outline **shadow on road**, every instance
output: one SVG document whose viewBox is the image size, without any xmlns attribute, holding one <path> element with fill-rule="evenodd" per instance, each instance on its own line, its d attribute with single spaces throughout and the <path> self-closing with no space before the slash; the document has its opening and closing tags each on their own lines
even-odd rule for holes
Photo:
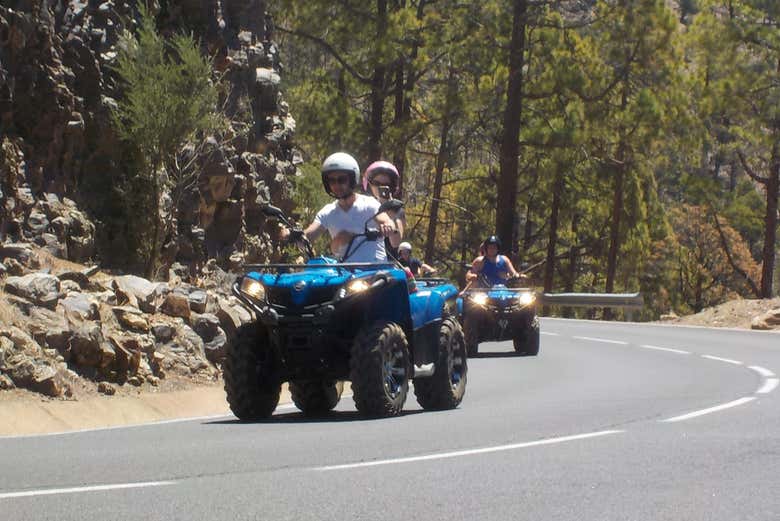
<svg viewBox="0 0 780 521">
<path fill-rule="evenodd" d="M 530 355 L 522 354 L 518 353 L 514 351 L 510 351 L 506 352 L 481 352 L 475 355 L 467 357 L 470 359 L 475 358 L 516 358 L 527 357 Z"/>
<path fill-rule="evenodd" d="M 375 418 L 364 416 L 356 411 L 332 411 L 323 415 L 315 416 L 306 416 L 302 413 L 298 411 L 292 411 L 274 415 L 267 419 L 252 421 L 243 421 L 238 419 L 216 420 L 203 422 L 202 425 L 239 425 L 244 424 L 248 425 L 259 424 L 274 424 L 287 423 L 291 424 L 352 422 L 359 421 L 361 422 L 392 419 L 393 418 Z M 421 410 L 411 410 L 401 412 L 400 417 L 412 416 L 426 411 Z"/>
</svg>

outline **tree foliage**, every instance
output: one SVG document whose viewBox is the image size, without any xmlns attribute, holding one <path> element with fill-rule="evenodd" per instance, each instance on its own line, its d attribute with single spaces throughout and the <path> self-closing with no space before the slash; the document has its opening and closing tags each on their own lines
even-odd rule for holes
<svg viewBox="0 0 780 521">
<path fill-rule="evenodd" d="M 516 266 L 527 261 L 533 281 L 548 290 L 641 291 L 647 293 L 645 316 L 652 317 L 669 310 L 690 311 L 735 296 L 770 295 L 777 209 L 772 178 L 780 169 L 779 27 L 776 3 L 757 0 L 700 0 L 674 5 L 663 0 L 553 0 L 537 2 L 518 0 L 484 0 L 480 2 L 409 0 L 339 1 L 279 0 L 275 14 L 284 34 L 289 99 L 298 117 L 298 140 L 314 164 L 335 148 L 354 152 L 362 165 L 379 155 L 402 166 L 409 238 L 434 263 L 454 277 L 462 277 L 462 265 L 472 260 L 483 237 L 500 230 Z M 508 100 L 513 88 L 518 98 L 513 106 Z"/>
<path fill-rule="evenodd" d="M 172 210 L 163 208 L 163 196 L 181 189 L 183 185 L 191 182 L 196 172 L 179 164 L 178 157 L 184 148 L 202 140 L 204 133 L 218 130 L 222 125 L 222 119 L 217 109 L 218 90 L 211 77 L 212 69 L 210 61 L 202 56 L 198 45 L 190 35 L 177 34 L 166 40 L 157 31 L 154 15 L 140 2 L 141 22 L 136 34 L 127 33 L 121 38 L 116 70 L 123 87 L 123 96 L 118 100 L 114 115 L 115 128 L 137 160 L 138 169 L 132 179 L 133 184 L 146 183 L 151 187 L 151 197 L 128 190 L 126 203 L 141 222 L 148 218 L 149 234 L 145 241 L 147 276 L 155 276 L 163 228 L 167 223 L 164 214 L 172 215 Z"/>
</svg>

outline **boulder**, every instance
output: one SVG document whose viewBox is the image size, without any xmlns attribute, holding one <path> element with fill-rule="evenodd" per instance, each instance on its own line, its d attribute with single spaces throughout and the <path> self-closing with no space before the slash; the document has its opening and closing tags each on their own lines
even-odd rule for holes
<svg viewBox="0 0 780 521">
<path fill-rule="evenodd" d="M 100 325 L 94 322 L 88 322 L 83 324 L 74 331 L 69 343 L 73 361 L 77 364 L 89 367 L 103 368 L 107 367 L 113 363 L 115 355 L 114 351 L 111 345 L 106 342 L 103 336 Z"/>
<path fill-rule="evenodd" d="M 42 350 L 38 343 L 29 335 L 24 331 L 12 325 L 9 329 L 0 330 L 0 336 L 6 337 L 12 341 L 15 351 L 27 353 L 33 355 L 42 355 Z"/>
<path fill-rule="evenodd" d="M 229 299 L 218 299 L 218 309 L 216 314 L 220 321 L 221 326 L 229 337 L 233 337 L 240 326 L 244 324 L 252 321 L 252 316 L 249 311 L 235 301 L 234 296 Z"/>
<path fill-rule="evenodd" d="M 225 347 L 227 343 L 227 336 L 223 330 L 218 327 L 216 333 L 212 339 L 204 343 L 204 347 L 206 358 L 214 364 L 221 364 L 225 357 Z"/>
<path fill-rule="evenodd" d="M 88 320 L 99 320 L 98 300 L 86 294 L 82 293 L 71 292 L 65 298 L 61 299 L 58 305 L 58 310 L 60 310 L 67 316 L 75 320 L 81 321 Z"/>
<path fill-rule="evenodd" d="M 190 317 L 190 310 L 188 298 L 184 294 L 172 292 L 167 295 L 160 308 L 161 312 L 170 316 L 177 317 L 181 317 L 187 319 Z"/>
<path fill-rule="evenodd" d="M 205 313 L 207 308 L 208 300 L 208 295 L 204 290 L 200 289 L 195 289 L 190 292 L 188 296 L 188 300 L 191 311 L 198 313 Z"/>
<path fill-rule="evenodd" d="M 33 273 L 20 277 L 9 277 L 6 281 L 5 289 L 7 292 L 20 297 L 25 298 L 38 305 L 53 309 L 56 305 L 60 296 L 60 282 L 58 278 L 52 275 L 40 273 Z"/>
<path fill-rule="evenodd" d="M 163 323 L 152 324 L 151 330 L 156 340 L 161 343 L 166 343 L 172 340 L 175 335 L 175 331 L 173 327 L 167 324 Z"/>
<path fill-rule="evenodd" d="M 218 317 L 212 314 L 200 314 L 192 320 L 192 328 L 201 338 L 205 342 L 211 341 L 217 334 L 219 329 L 220 321 Z"/>
<path fill-rule="evenodd" d="M 117 319 L 122 326 L 128 329 L 145 332 L 149 332 L 149 322 L 142 312 L 136 308 L 129 306 L 121 306 L 112 308 Z"/>
<path fill-rule="evenodd" d="M 144 278 L 133 275 L 126 275 L 113 278 L 112 287 L 115 292 L 120 303 L 127 304 L 140 308 L 143 312 L 152 313 L 156 312 L 156 302 L 158 285 Z"/>
<path fill-rule="evenodd" d="M 30 315 L 31 320 L 29 326 L 30 333 L 38 344 L 53 349 L 66 356 L 68 352 L 68 344 L 71 334 L 70 326 L 64 315 L 44 308 L 32 308 Z"/>
<path fill-rule="evenodd" d="M 33 260 L 33 250 L 28 244 L 22 243 L 9 243 L 7 244 L 0 244 L 0 259 L 10 258 L 15 260 L 26 266 L 30 266 Z"/>
<path fill-rule="evenodd" d="M 105 381 L 102 381 L 98 383 L 97 391 L 102 394 L 109 396 L 113 395 L 117 392 L 115 386 L 110 383 Z"/>
</svg>

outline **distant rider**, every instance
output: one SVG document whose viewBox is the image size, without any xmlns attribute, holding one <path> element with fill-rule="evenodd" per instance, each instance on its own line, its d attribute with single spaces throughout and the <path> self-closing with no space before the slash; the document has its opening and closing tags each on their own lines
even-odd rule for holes
<svg viewBox="0 0 780 521">
<path fill-rule="evenodd" d="M 398 260 L 401 265 L 409 268 L 415 277 L 423 277 L 427 275 L 436 273 L 436 269 L 416 258 L 411 256 L 412 252 L 412 245 L 408 242 L 402 242 L 398 248 L 399 255 Z"/>
<path fill-rule="evenodd" d="M 396 167 L 388 161 L 375 161 L 365 170 L 362 180 L 363 189 L 368 194 L 372 195 L 381 203 L 398 196 L 400 192 L 401 182 L 400 175 Z M 388 257 L 399 259 L 398 245 L 403 237 L 406 223 L 404 212 L 402 208 L 395 214 L 389 214 L 398 231 L 397 237 L 390 237 L 385 239 L 385 247 Z"/>
<path fill-rule="evenodd" d="M 519 276 L 508 257 L 500 254 L 501 243 L 497 236 L 491 235 L 481 244 L 481 255 L 474 260 L 470 269 L 466 276 L 467 283 L 473 281 L 481 275 L 483 275 L 489 285 L 504 284 L 508 278 L 514 278 Z"/>
<path fill-rule="evenodd" d="M 365 222 L 378 211 L 380 203 L 377 199 L 354 192 L 360 180 L 360 168 L 353 156 L 343 152 L 338 152 L 326 157 L 321 169 L 321 179 L 326 192 L 336 200 L 324 206 L 317 214 L 313 221 L 302 233 L 311 241 L 315 241 L 326 229 L 331 237 L 331 251 L 339 258 L 343 257 L 353 236 L 364 233 Z M 385 212 L 374 218 L 382 237 L 374 241 L 366 240 L 364 236 L 356 238 L 345 261 L 350 262 L 383 262 L 387 260 L 384 238 L 389 238 L 390 243 L 396 246 L 400 243 L 400 235 L 396 224 Z M 281 235 L 283 239 L 290 236 L 290 230 L 283 229 Z"/>
</svg>

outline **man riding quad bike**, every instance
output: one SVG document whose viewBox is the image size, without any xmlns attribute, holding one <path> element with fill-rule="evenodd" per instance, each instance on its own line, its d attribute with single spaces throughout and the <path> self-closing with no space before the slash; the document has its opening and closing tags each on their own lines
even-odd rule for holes
<svg viewBox="0 0 780 521">
<path fill-rule="evenodd" d="M 335 408 L 341 394 L 340 381 L 351 380 L 354 401 L 359 413 L 370 416 L 392 416 L 401 413 L 411 381 L 418 401 L 424 409 L 448 409 L 457 407 L 465 393 L 467 370 L 465 346 L 462 330 L 456 316 L 457 288 L 448 282 L 414 281 L 395 263 L 374 259 L 383 248 L 382 231 L 368 227 L 385 212 L 397 212 L 404 203 L 392 199 L 382 204 L 366 219 L 361 233 L 351 232 L 339 260 L 314 254 L 306 232 L 294 228 L 280 209 L 268 206 L 263 209 L 266 214 L 279 220 L 292 230 L 286 235 L 304 248 L 309 259 L 305 265 L 275 264 L 248 266 L 250 271 L 233 285 L 233 293 L 256 314 L 256 321 L 242 326 L 228 346 L 224 369 L 225 389 L 231 409 L 240 420 L 254 420 L 269 417 L 277 407 L 282 383 L 288 381 L 293 402 L 306 415 L 318 415 Z M 323 182 L 331 187 L 344 184 L 326 177 L 327 159 L 323 169 Z M 356 252 L 362 251 L 368 260 L 352 262 Z M 323 227 L 330 223 L 330 218 L 322 218 Z"/>
<path fill-rule="evenodd" d="M 539 320 L 536 314 L 536 293 L 530 288 L 522 287 L 527 279 L 516 271 L 507 257 L 500 254 L 500 242 L 496 236 L 491 236 L 482 243 L 480 256 L 475 259 L 467 276 L 468 284 L 458 300 L 458 307 L 464 330 L 468 356 L 475 356 L 478 352 L 478 344 L 483 341 L 502 341 L 511 339 L 518 354 L 536 356 L 539 351 Z"/>
</svg>

